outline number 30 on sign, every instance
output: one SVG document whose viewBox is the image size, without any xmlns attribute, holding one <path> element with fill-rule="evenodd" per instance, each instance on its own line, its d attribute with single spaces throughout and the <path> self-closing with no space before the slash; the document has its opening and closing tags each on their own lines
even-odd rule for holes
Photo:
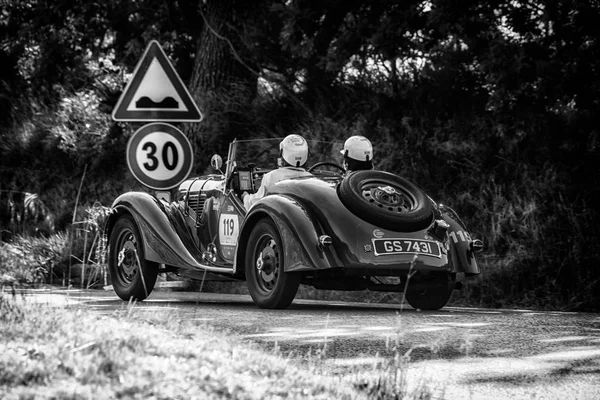
<svg viewBox="0 0 600 400">
<path fill-rule="evenodd" d="M 165 123 L 151 123 L 137 130 L 128 142 L 127 151 L 127 160 L 130 170 L 136 179 L 149 188 L 160 190 L 173 188 L 185 180 L 191 170 L 193 162 L 193 154 L 190 142 L 182 132 L 173 126 Z"/>
</svg>

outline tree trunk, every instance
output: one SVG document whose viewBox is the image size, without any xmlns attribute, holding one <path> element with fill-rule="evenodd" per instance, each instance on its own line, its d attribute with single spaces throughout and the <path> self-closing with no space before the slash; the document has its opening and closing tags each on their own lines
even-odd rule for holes
<svg viewBox="0 0 600 400">
<path fill-rule="evenodd" d="M 186 132 L 196 147 L 196 157 L 204 157 L 215 151 L 222 152 L 226 151 L 226 145 L 234 138 L 243 138 L 249 135 L 251 123 L 249 116 L 251 112 L 251 104 L 257 92 L 257 70 L 249 56 L 250 52 L 246 44 L 249 38 L 246 33 L 260 14 L 260 3 L 241 0 L 208 0 L 199 2 L 202 28 L 197 41 L 197 50 L 190 85 L 190 90 L 203 115 L 203 121 L 187 127 Z"/>
</svg>

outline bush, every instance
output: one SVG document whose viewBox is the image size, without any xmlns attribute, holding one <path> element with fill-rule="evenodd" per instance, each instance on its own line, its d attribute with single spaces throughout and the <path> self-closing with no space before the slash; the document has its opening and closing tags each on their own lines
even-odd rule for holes
<svg viewBox="0 0 600 400">
<path fill-rule="evenodd" d="M 102 234 L 102 229 L 110 211 L 110 207 L 105 207 L 97 203 L 86 209 L 86 219 L 79 221 L 67 232 L 60 232 L 44 238 L 21 236 L 16 236 L 11 243 L 0 242 L 0 276 L 2 280 L 0 283 L 10 284 L 37 285 L 45 283 L 57 283 L 68 284 L 71 277 L 71 266 L 76 263 L 87 265 L 98 265 L 104 268 L 105 260 L 106 241 Z"/>
<path fill-rule="evenodd" d="M 26 285 L 37 285 L 48 282 L 64 274 L 69 258 L 69 248 L 67 234 L 59 233 L 46 238 L 41 238 L 17 236 L 12 244 L 0 242 L 0 274 L 3 278 L 4 283 L 16 283 Z"/>
</svg>

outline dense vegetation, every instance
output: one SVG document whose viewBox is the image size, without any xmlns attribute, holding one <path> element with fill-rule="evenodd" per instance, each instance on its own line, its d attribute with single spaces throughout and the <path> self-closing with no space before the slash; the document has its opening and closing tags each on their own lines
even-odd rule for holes
<svg viewBox="0 0 600 400">
<path fill-rule="evenodd" d="M 364 134 L 376 145 L 377 168 L 403 174 L 458 211 L 475 235 L 485 240 L 486 252 L 481 259 L 483 275 L 463 292 L 467 301 L 489 305 L 523 304 L 571 309 L 597 309 L 600 303 L 599 230 L 598 224 L 600 93 L 600 7 L 596 2 L 559 1 L 457 0 L 406 1 L 298 0 L 218 0 L 63 2 L 13 0 L 0 6 L 0 196 L 14 191 L 35 192 L 57 216 L 57 228 L 64 229 L 71 221 L 80 182 L 85 173 L 79 203 L 83 208 L 97 201 L 107 206 L 118 193 L 139 186 L 128 171 L 123 151 L 136 124 L 112 123 L 109 114 L 147 43 L 156 38 L 167 52 L 205 115 L 203 123 L 181 125 L 196 148 L 196 172 L 202 172 L 213 152 L 225 153 L 225 145 L 234 137 L 282 136 L 294 132 L 308 137 L 342 141 L 351 134 Z"/>
</svg>

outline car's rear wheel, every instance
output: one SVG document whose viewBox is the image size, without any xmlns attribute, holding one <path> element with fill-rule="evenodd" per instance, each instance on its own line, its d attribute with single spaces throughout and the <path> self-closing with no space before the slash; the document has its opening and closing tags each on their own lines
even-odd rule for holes
<svg viewBox="0 0 600 400">
<path fill-rule="evenodd" d="M 133 218 L 131 215 L 126 214 L 120 217 L 116 222 L 112 230 L 109 241 L 109 269 L 113 288 L 118 296 L 124 300 L 145 300 L 154 288 L 158 273 L 158 264 L 154 262 L 149 261 L 144 258 L 144 250 L 141 236 Z"/>
<path fill-rule="evenodd" d="M 270 219 L 264 218 L 255 225 L 250 234 L 245 256 L 245 271 L 248 289 L 253 300 L 260 308 L 281 309 L 288 307 L 293 300 L 299 287 L 300 277 L 297 273 L 284 272 L 284 254 L 280 236 L 274 224 Z"/>
<path fill-rule="evenodd" d="M 364 220 L 382 228 L 397 231 L 415 231 L 427 228 L 433 221 L 433 206 L 423 191 L 409 181 L 393 174 L 381 171 L 364 170 L 351 173 L 339 184 L 339 196 L 344 205 L 354 214 Z"/>
<path fill-rule="evenodd" d="M 448 274 L 441 274 L 430 279 L 419 282 L 419 286 L 412 288 L 409 280 L 407 291 L 405 293 L 405 298 L 412 308 L 423 310 L 438 310 L 444 307 L 449 301 L 455 286 L 455 276 Z"/>
</svg>

